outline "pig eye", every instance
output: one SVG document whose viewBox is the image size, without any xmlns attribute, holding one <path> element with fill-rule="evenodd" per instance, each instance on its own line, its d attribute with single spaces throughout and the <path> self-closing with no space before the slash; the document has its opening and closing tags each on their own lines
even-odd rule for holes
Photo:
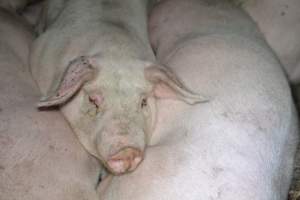
<svg viewBox="0 0 300 200">
<path fill-rule="evenodd" d="M 141 102 L 141 108 L 143 108 L 147 106 L 147 99 L 145 98 L 143 98 Z"/>
</svg>

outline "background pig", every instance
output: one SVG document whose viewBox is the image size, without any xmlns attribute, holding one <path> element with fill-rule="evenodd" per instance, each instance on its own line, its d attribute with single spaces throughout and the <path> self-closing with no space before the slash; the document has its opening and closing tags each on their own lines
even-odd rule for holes
<svg viewBox="0 0 300 200">
<path fill-rule="evenodd" d="M 242 4 L 245 9 L 257 23 L 259 27 L 265 36 L 267 41 L 277 54 L 285 69 L 289 78 L 292 83 L 300 83 L 300 41 L 299 37 L 300 33 L 300 16 L 299 12 L 300 6 L 300 0 L 284 0 L 286 1 L 278 0 L 245 0 L 243 4 Z"/>
<path fill-rule="evenodd" d="M 33 39 L 31 30 L 22 21 L 19 17 L 0 8 L 0 15 L 0 110 L 0 200 L 81 200 L 86 199 L 93 200 L 98 199 L 95 189 L 100 171 L 100 167 L 98 161 L 87 153 L 82 147 L 74 136 L 67 124 L 59 113 L 54 111 L 44 112 L 38 112 L 35 107 L 39 94 L 38 90 L 30 76 L 28 63 L 29 47 Z"/>
<path fill-rule="evenodd" d="M 172 72 L 156 65 L 154 56 L 148 40 L 147 27 L 147 7 L 150 5 L 147 0 L 115 0 L 111 1 L 99 0 L 89 0 L 83 1 L 79 0 L 61 1 L 47 1 L 42 22 L 45 26 L 45 32 L 35 41 L 31 58 L 31 67 L 32 73 L 44 96 L 39 103 L 40 108 L 57 105 L 61 105 L 63 114 L 70 123 L 82 144 L 90 153 L 99 158 L 112 173 L 117 174 L 133 171 L 139 164 L 143 158 L 145 146 L 155 123 L 155 98 L 174 98 L 192 104 L 207 100 L 200 95 L 195 94 L 184 87 Z"/>
<path fill-rule="evenodd" d="M 212 98 L 208 103 L 191 107 L 180 102 L 169 100 L 159 101 L 157 106 L 158 112 L 158 121 L 149 146 L 145 160 L 135 172 L 127 176 L 107 178 L 100 186 L 101 199 L 144 200 L 180 200 L 185 199 L 192 200 L 207 199 L 230 200 L 281 200 L 286 198 L 291 177 L 294 154 L 297 142 L 297 118 L 288 84 L 278 61 L 258 31 L 256 26 L 242 11 L 227 4 L 223 1 L 191 0 L 165 0 L 154 9 L 150 18 L 150 38 L 159 60 L 172 69 L 187 86 L 197 92 L 203 92 Z"/>
</svg>

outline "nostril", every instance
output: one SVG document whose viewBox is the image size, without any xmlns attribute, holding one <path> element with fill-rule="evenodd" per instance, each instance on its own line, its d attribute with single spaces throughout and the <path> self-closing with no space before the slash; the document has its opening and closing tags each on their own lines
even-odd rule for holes
<svg viewBox="0 0 300 200">
<path fill-rule="evenodd" d="M 114 155 L 110 157 L 110 158 L 107 162 L 108 167 L 111 172 L 117 175 L 119 175 L 123 174 L 127 172 L 131 172 L 135 170 L 141 162 L 143 158 L 142 152 L 140 150 L 133 148 L 128 147 L 120 151 Z"/>
</svg>

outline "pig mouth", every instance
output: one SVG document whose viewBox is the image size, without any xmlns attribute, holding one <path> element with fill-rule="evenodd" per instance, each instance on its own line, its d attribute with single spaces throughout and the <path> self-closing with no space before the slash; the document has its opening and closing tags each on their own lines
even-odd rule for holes
<svg viewBox="0 0 300 200">
<path fill-rule="evenodd" d="M 111 156 L 109 156 L 108 160 L 106 163 L 108 170 L 115 175 L 121 175 L 127 173 L 133 172 L 139 165 L 142 162 L 143 158 L 143 154 L 141 150 L 131 147 L 126 147 L 122 149 L 115 154 Z"/>
</svg>

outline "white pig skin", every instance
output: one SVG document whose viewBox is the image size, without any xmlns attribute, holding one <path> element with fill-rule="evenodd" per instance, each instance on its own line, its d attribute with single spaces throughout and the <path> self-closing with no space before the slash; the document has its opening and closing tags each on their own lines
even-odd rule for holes
<svg viewBox="0 0 300 200">
<path fill-rule="evenodd" d="M 156 128 L 152 135 L 152 139 L 144 161 L 134 173 L 120 177 L 110 177 L 100 184 L 101 200 L 154 200 L 281 200 L 286 199 L 292 174 L 293 159 L 298 140 L 297 133 L 297 117 L 288 84 L 280 65 L 274 54 L 266 44 L 254 23 L 240 9 L 232 7 L 220 1 L 204 0 L 164 0 L 153 11 L 150 17 L 150 36 L 152 45 L 156 51 L 158 60 L 172 69 L 187 86 L 197 92 L 202 92 L 210 96 L 212 100 L 205 104 L 199 104 L 192 107 L 177 101 L 167 100 L 158 102 L 158 119 Z"/>
<path fill-rule="evenodd" d="M 91 200 L 97 200 L 98 196 L 95 190 L 101 168 L 97 160 L 86 152 L 79 143 L 67 123 L 59 112 L 55 111 L 45 112 L 38 111 L 35 107 L 36 102 L 39 97 L 39 92 L 29 72 L 29 51 L 33 38 L 32 32 L 26 24 L 17 16 L 1 8 L 0 13 L 0 117 L 0 200 L 82 200 L 86 199 Z"/>
</svg>

